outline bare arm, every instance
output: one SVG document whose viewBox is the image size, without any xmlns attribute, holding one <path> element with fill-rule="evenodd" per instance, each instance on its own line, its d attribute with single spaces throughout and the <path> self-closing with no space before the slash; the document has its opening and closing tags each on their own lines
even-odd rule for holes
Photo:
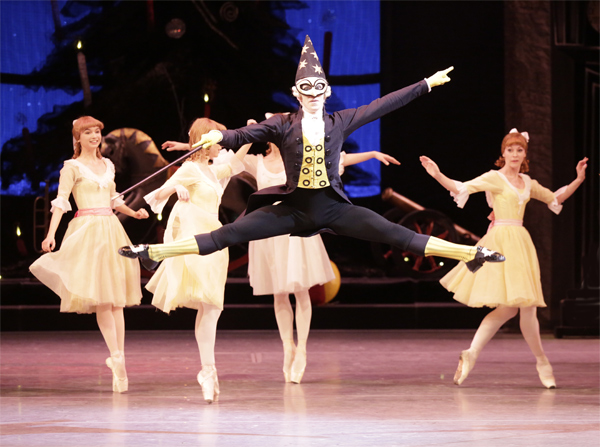
<svg viewBox="0 0 600 447">
<path fill-rule="evenodd" d="M 378 160 L 387 166 L 391 163 L 393 164 L 400 165 L 400 162 L 392 156 L 376 151 L 372 151 L 368 152 L 354 153 L 350 154 L 346 153 L 345 158 L 344 156 L 343 166 L 348 166 L 360 163 L 374 158 Z"/>
<path fill-rule="evenodd" d="M 52 216 L 49 226 L 48 233 L 45 239 L 43 240 L 41 245 L 44 252 L 51 252 L 55 247 L 55 234 L 61 220 L 62 216 L 65 213 L 62 209 L 55 207 Z"/>
<path fill-rule="evenodd" d="M 439 168 L 435 162 L 428 157 L 422 156 L 419 158 L 422 164 L 422 165 L 431 176 L 435 179 L 445 188 L 449 191 L 457 195 L 459 192 L 455 185 L 454 181 L 443 174 L 441 172 Z"/>
<path fill-rule="evenodd" d="M 143 208 L 138 209 L 138 211 L 134 211 L 126 205 L 124 204 L 123 204 L 116 207 L 115 206 L 115 210 L 128 216 L 137 219 L 145 219 L 149 217 L 147 211 Z"/>
<path fill-rule="evenodd" d="M 576 167 L 577 177 L 567 186 L 566 190 L 556 197 L 559 204 L 561 204 L 571 196 L 583 182 L 585 178 L 585 173 L 586 171 L 588 158 L 586 157 L 579 161 Z"/>
</svg>

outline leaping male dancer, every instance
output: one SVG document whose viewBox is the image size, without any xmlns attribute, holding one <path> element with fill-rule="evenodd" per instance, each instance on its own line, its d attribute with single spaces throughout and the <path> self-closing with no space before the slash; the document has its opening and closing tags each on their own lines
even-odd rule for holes
<svg viewBox="0 0 600 447">
<path fill-rule="evenodd" d="M 456 244 L 434 237 L 417 233 L 390 221 L 370 209 L 353 205 L 345 194 L 338 170 L 340 153 L 344 140 L 357 129 L 401 107 L 435 87 L 451 81 L 447 74 L 453 67 L 438 72 L 426 79 L 377 99 L 365 106 L 327 114 L 324 109 L 324 104 L 331 91 L 310 38 L 306 36 L 292 91 L 302 106 L 298 112 L 287 115 L 275 115 L 265 121 L 235 130 L 213 131 L 203 135 L 197 145 L 211 146 L 218 143 L 227 148 L 235 149 L 247 143 L 272 142 L 280 148 L 287 177 L 286 184 L 261 190 L 251 195 L 244 216 L 212 232 L 165 244 L 127 246 L 119 249 L 121 255 L 132 258 L 141 258 L 145 265 L 152 261 L 158 262 L 168 257 L 190 254 L 207 255 L 235 244 L 287 234 L 298 236 L 309 236 L 324 231 L 331 231 L 337 234 L 392 245 L 422 256 L 432 255 L 465 261 L 470 271 L 475 272 L 487 261 L 500 262 L 506 260 L 503 255 L 485 248 Z"/>
</svg>

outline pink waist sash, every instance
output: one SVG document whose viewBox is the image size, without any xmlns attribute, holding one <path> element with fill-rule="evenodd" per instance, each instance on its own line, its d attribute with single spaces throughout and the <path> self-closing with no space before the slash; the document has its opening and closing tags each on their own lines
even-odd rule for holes
<svg viewBox="0 0 600 447">
<path fill-rule="evenodd" d="M 106 216 L 113 215 L 113 210 L 109 207 L 103 207 L 99 208 L 94 208 L 80 209 L 76 212 L 75 217 L 90 216 Z"/>
<path fill-rule="evenodd" d="M 488 228 L 488 232 L 492 227 L 499 226 L 523 226 L 523 221 L 518 219 L 496 219 L 491 222 Z"/>
</svg>

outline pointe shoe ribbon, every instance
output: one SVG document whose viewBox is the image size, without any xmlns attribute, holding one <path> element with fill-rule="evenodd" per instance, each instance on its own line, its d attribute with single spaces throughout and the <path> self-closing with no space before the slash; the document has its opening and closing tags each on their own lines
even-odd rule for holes
<svg viewBox="0 0 600 447">
<path fill-rule="evenodd" d="M 118 253 L 122 256 L 134 259 L 139 258 L 143 267 L 147 270 L 151 271 L 155 270 L 159 263 L 151 259 L 148 250 L 149 247 L 148 244 L 141 244 L 137 245 L 124 246 L 118 249 Z"/>
<path fill-rule="evenodd" d="M 466 266 L 473 274 L 482 267 L 485 262 L 503 262 L 506 260 L 505 256 L 500 253 L 493 251 L 481 246 L 477 246 L 477 252 L 474 259 L 470 261 L 466 262 Z"/>
<path fill-rule="evenodd" d="M 128 391 L 128 379 L 126 375 L 124 378 L 119 378 L 116 371 L 118 364 L 122 364 L 123 369 L 124 371 L 124 358 L 122 355 L 117 357 L 112 357 L 107 358 L 105 362 L 107 366 L 111 369 L 113 377 L 112 386 L 113 392 L 122 393 Z"/>
</svg>

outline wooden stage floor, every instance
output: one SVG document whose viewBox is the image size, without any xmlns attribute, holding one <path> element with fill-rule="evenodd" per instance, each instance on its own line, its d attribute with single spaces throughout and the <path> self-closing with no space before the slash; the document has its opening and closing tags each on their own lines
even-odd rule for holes
<svg viewBox="0 0 600 447">
<path fill-rule="evenodd" d="M 5 332 L 1 334 L 1 407 L 0 446 L 18 446 L 238 446 L 474 446 L 583 447 L 600 445 L 599 378 L 600 340 L 592 338 L 555 339 L 544 335 L 544 346 L 554 368 L 558 389 L 546 390 L 539 381 L 533 357 L 520 334 L 499 333 L 483 351 L 473 372 L 460 388 L 451 381 L 460 351 L 468 347 L 473 331 L 356 330 L 314 330 L 308 344 L 308 365 L 302 384 L 284 384 L 281 371 L 282 351 L 277 331 L 218 331 L 216 353 L 221 390 L 220 401 L 211 405 L 205 404 L 195 377 L 200 367 L 196 343 L 192 331 L 128 331 L 126 354 L 130 391 L 121 395 L 111 393 L 111 371 L 103 364 L 108 352 L 98 332 Z"/>
</svg>

